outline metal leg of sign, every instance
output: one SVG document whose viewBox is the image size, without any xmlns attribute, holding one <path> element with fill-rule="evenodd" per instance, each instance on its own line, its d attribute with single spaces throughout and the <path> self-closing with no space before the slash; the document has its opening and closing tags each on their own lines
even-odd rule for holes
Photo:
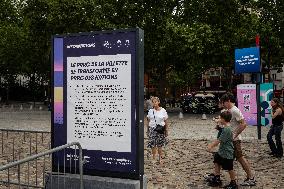
<svg viewBox="0 0 284 189">
<path fill-rule="evenodd" d="M 147 183 L 148 181 L 146 175 L 140 175 L 140 187 L 138 188 L 143 189 L 147 189 Z"/>
<path fill-rule="evenodd" d="M 256 86 L 257 100 L 257 128 L 258 138 L 260 141 L 261 137 L 261 112 L 260 97 L 260 89 L 261 79 L 262 81 L 261 77 L 261 73 L 259 73 L 257 74 L 258 78 Z"/>
</svg>

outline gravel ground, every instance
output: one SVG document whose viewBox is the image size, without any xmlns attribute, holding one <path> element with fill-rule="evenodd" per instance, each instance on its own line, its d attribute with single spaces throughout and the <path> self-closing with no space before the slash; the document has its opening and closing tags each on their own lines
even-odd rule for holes
<svg viewBox="0 0 284 189">
<path fill-rule="evenodd" d="M 187 188 L 209 188 L 203 180 L 203 175 L 208 172 L 212 172 L 213 165 L 212 160 L 212 155 L 205 151 L 207 144 L 211 141 L 216 138 L 216 133 L 212 119 L 213 115 L 207 115 L 207 120 L 202 120 L 200 115 L 184 114 L 182 119 L 179 118 L 179 113 L 169 113 L 170 131 L 169 135 L 170 143 L 165 149 L 165 155 L 164 164 L 160 165 L 152 161 L 149 155 L 150 151 L 145 147 L 145 173 L 148 178 L 148 188 L 151 189 L 161 188 L 168 189 L 176 188 L 180 189 Z M 284 158 L 281 159 L 273 158 L 268 155 L 269 149 L 266 140 L 266 135 L 269 129 L 263 127 L 261 135 L 262 139 L 258 141 L 257 128 L 254 126 L 250 126 L 244 131 L 243 138 L 243 149 L 250 164 L 257 180 L 257 186 L 251 188 L 263 188 L 267 189 L 274 188 L 284 188 Z M 45 110 L 13 110 L 5 108 L 0 108 L 0 129 L 16 129 L 27 130 L 50 131 L 50 112 Z M 237 174 L 238 184 L 245 178 L 244 172 L 238 163 L 234 163 Z M 227 173 L 222 170 L 222 178 L 225 185 L 229 180 Z M 3 155 L 1 159 L 1 165 L 9 160 L 3 160 Z M 43 149 L 39 147 L 39 151 L 48 148 L 44 145 Z M 44 143 L 49 143 L 47 136 Z M 11 145 L 11 140 L 4 140 Z M 29 149 L 23 149 L 23 154 Z M 282 132 L 283 137 L 284 139 L 284 132 Z M 147 141 L 145 137 L 145 145 Z M 24 143 L 18 143 L 21 145 Z M 11 158 L 11 153 L 9 157 Z"/>
</svg>

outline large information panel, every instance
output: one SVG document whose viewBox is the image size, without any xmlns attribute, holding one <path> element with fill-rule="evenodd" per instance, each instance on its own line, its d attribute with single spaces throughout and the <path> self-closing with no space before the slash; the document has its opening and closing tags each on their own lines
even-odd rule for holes
<svg viewBox="0 0 284 189">
<path fill-rule="evenodd" d="M 97 32 L 65 35 L 53 37 L 53 79 L 54 89 L 53 104 L 52 147 L 56 147 L 71 142 L 80 142 L 83 149 L 84 158 L 87 163 L 84 166 L 84 174 L 93 175 L 140 179 L 144 172 L 143 161 L 143 90 L 144 57 L 143 42 L 143 31 L 139 29 L 122 30 Z M 53 158 L 53 164 L 54 170 L 60 163 L 59 167 L 69 167 L 63 171 L 75 169 L 78 157 L 71 155 L 72 149 L 66 151 L 67 156 L 62 153 L 55 154 Z M 69 158 L 74 158 L 75 164 L 68 165 Z"/>
</svg>

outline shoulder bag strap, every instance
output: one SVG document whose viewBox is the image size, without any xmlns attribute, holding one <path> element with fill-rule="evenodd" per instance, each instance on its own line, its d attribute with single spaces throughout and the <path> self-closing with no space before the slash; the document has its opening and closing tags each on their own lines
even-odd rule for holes
<svg viewBox="0 0 284 189">
<path fill-rule="evenodd" d="M 155 123 L 156 125 L 155 113 L 154 115 L 154 110 L 153 108 L 153 112 Z"/>
</svg>

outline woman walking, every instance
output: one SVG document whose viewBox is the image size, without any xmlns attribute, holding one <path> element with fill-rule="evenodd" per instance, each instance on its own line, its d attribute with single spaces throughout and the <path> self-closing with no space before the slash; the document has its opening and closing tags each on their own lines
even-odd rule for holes
<svg viewBox="0 0 284 189">
<path fill-rule="evenodd" d="M 271 115 L 272 113 L 272 125 L 267 135 L 267 138 L 269 146 L 271 150 L 270 156 L 271 155 L 273 155 L 275 157 L 279 158 L 283 157 L 283 148 L 281 138 L 281 132 L 283 129 L 284 113 L 284 109 L 280 102 L 281 101 L 277 98 L 273 98 L 271 101 L 272 110 Z M 273 136 L 275 135 L 276 145 L 275 144 L 273 140 Z"/>
<path fill-rule="evenodd" d="M 160 101 L 158 97 L 154 97 L 150 100 L 152 100 L 153 109 L 150 109 L 148 113 L 147 118 L 148 124 L 147 122 L 148 128 L 147 132 L 148 134 L 149 140 L 147 146 L 147 147 L 151 148 L 152 152 L 152 157 L 155 162 L 156 158 L 157 152 L 159 156 L 159 163 L 162 164 L 162 158 L 163 156 L 162 151 L 162 147 L 168 144 L 167 140 L 168 132 L 168 122 L 167 124 L 168 115 L 165 109 L 161 107 L 160 106 Z"/>
</svg>

